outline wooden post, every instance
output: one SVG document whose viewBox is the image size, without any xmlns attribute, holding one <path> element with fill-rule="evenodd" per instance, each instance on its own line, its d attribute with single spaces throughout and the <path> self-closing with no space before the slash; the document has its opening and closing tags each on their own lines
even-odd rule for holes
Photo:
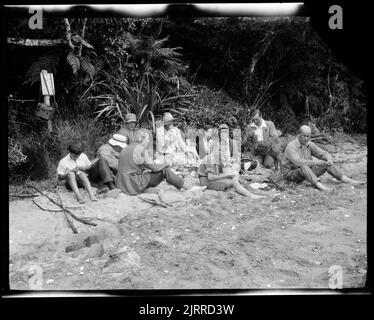
<svg viewBox="0 0 374 320">
<path fill-rule="evenodd" d="M 42 70 L 41 73 L 41 81 L 44 104 L 49 107 L 51 106 L 51 102 L 50 99 L 54 94 L 54 89 L 53 74 L 49 74 L 46 70 Z M 51 120 L 47 120 L 48 131 L 51 133 L 52 131 L 52 122 Z"/>
</svg>

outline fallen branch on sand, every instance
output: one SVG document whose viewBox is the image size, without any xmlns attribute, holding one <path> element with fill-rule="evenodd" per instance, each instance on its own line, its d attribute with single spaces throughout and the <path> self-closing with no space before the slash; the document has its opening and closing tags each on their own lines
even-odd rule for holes
<svg viewBox="0 0 374 320">
<path fill-rule="evenodd" d="M 35 201 L 35 199 L 32 199 L 32 202 L 38 207 L 42 210 L 44 211 L 53 212 L 60 212 L 64 211 L 62 209 L 58 210 L 56 210 L 48 209 L 44 208 Z"/>
<path fill-rule="evenodd" d="M 36 197 L 39 195 L 37 194 L 15 194 L 9 193 L 9 196 L 13 197 L 28 198 Z"/>
<path fill-rule="evenodd" d="M 68 223 L 70 228 L 72 229 L 73 233 L 78 233 L 77 229 L 74 227 L 73 223 L 69 218 L 69 216 L 75 220 L 84 224 L 90 225 L 93 226 L 97 226 L 97 224 L 92 222 L 88 221 L 88 219 L 79 218 L 63 205 L 61 197 L 59 193 L 58 194 L 60 202 L 60 203 L 56 201 L 55 200 L 44 193 L 36 187 L 32 185 L 28 184 L 26 185 L 31 188 L 32 188 L 44 196 L 49 200 L 56 205 L 62 209 L 53 211 L 52 210 L 43 208 L 38 204 L 33 201 L 34 205 L 35 204 L 41 209 L 45 211 L 55 212 L 59 212 L 59 211 L 63 212 Z"/>
<path fill-rule="evenodd" d="M 152 199 L 148 199 L 140 197 L 137 197 L 140 199 L 145 202 L 146 202 L 155 206 L 157 205 L 162 207 L 164 208 L 168 208 L 168 205 L 164 204 L 166 203 L 155 201 L 157 200 Z"/>
</svg>

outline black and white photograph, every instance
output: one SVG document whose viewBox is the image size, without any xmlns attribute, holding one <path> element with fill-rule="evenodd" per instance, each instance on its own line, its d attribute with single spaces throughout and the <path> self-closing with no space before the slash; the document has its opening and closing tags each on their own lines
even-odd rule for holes
<svg viewBox="0 0 374 320">
<path fill-rule="evenodd" d="M 262 292 L 318 289 L 331 292 L 365 288 L 367 284 L 367 84 L 363 75 L 338 53 L 316 29 L 303 3 L 223 4 L 194 4 L 183 14 L 185 6 L 135 4 L 129 5 L 5 5 L 4 73 L 8 123 L 9 243 L 9 292 L 49 292 L 89 290 L 189 290 L 258 289 Z M 331 34 L 345 29 L 345 6 L 333 5 L 326 8 L 324 24 Z"/>
</svg>

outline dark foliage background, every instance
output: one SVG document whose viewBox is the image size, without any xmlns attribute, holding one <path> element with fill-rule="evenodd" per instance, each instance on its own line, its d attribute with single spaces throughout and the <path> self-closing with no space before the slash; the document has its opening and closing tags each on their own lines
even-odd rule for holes
<svg viewBox="0 0 374 320">
<path fill-rule="evenodd" d="M 133 19 L 123 18 L 67 19 L 71 29 L 72 47 L 66 44 L 53 47 L 30 47 L 8 44 L 6 50 L 7 69 L 8 123 L 9 136 L 8 145 L 9 168 L 12 176 L 39 178 L 52 177 L 58 161 L 65 154 L 67 145 L 73 138 L 80 138 L 85 142 L 87 155 L 93 158 L 98 147 L 121 126 L 125 113 L 136 112 L 142 126 L 152 129 L 165 111 L 173 112 L 180 128 L 213 126 L 224 122 L 233 127 L 243 127 L 249 120 L 249 110 L 260 108 L 266 118 L 272 120 L 283 133 L 294 133 L 303 121 L 313 121 L 322 132 L 339 131 L 361 133 L 366 132 L 366 84 L 335 58 L 327 46 L 313 29 L 308 18 L 197 18 L 182 18 Z M 45 19 L 43 30 L 30 30 L 26 19 L 14 19 L 6 21 L 7 37 L 19 39 L 66 39 L 66 20 L 62 19 Z M 41 67 L 55 74 L 57 112 L 53 120 L 53 133 L 48 132 L 45 122 L 35 116 L 36 106 L 40 99 L 40 85 L 37 80 Z"/>
</svg>

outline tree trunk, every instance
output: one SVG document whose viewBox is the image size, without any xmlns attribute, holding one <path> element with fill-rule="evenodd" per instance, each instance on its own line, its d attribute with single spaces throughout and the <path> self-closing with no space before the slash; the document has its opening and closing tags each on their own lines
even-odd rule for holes
<svg viewBox="0 0 374 320">
<path fill-rule="evenodd" d="M 75 48 L 72 42 L 72 37 L 70 25 L 69 20 L 66 18 L 64 18 L 65 27 L 66 31 L 66 40 L 69 46 L 72 50 Z"/>
<path fill-rule="evenodd" d="M 309 98 L 307 94 L 305 97 L 305 106 L 306 114 L 309 119 L 310 116 L 309 102 Z"/>
<path fill-rule="evenodd" d="M 84 39 L 86 26 L 87 18 L 84 18 L 82 31 L 81 36 L 82 39 Z M 79 48 L 79 52 L 78 56 L 81 56 L 83 44 L 82 40 Z"/>
<path fill-rule="evenodd" d="M 261 40 L 258 44 L 264 41 L 265 41 L 261 48 L 259 48 L 252 58 L 251 61 L 249 68 L 247 69 L 247 73 L 245 79 L 245 97 L 246 105 L 245 116 L 247 115 L 250 108 L 250 87 L 257 63 L 259 60 L 265 53 L 276 35 L 274 32 L 270 31 L 266 35 L 263 40 Z"/>
</svg>

